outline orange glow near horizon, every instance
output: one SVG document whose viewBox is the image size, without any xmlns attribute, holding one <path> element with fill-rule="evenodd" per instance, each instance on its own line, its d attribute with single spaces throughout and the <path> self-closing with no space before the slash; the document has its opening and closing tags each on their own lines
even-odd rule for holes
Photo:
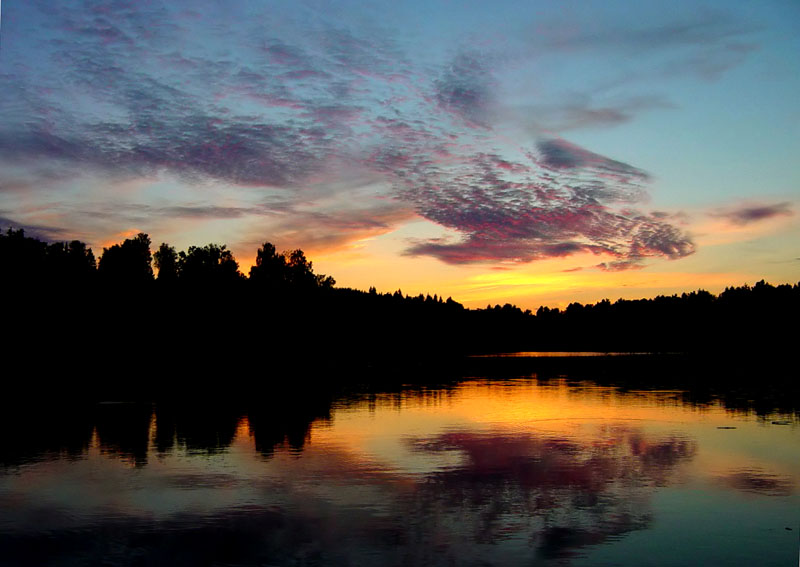
<svg viewBox="0 0 800 567">
<path fill-rule="evenodd" d="M 211 242 L 227 244 L 246 276 L 255 262 L 256 250 L 267 240 L 281 250 L 302 248 L 317 273 L 333 276 L 339 286 L 365 290 L 373 286 L 381 293 L 392 293 L 399 289 L 406 295 L 436 295 L 445 299 L 451 297 L 470 309 L 508 303 L 534 311 L 541 306 L 565 308 L 571 302 L 587 304 L 603 300 L 650 298 L 704 289 L 718 295 L 727 286 L 751 285 L 763 278 L 775 285 L 800 281 L 800 272 L 792 242 L 800 237 L 800 224 L 795 216 L 786 215 L 752 224 L 740 225 L 701 211 L 694 214 L 696 221 L 687 226 L 698 245 L 697 253 L 677 260 L 645 259 L 641 268 L 622 271 L 603 271 L 597 265 L 614 259 L 610 256 L 582 253 L 524 263 L 512 262 L 448 264 L 429 256 L 409 256 L 406 252 L 412 242 L 440 239 L 457 240 L 459 234 L 416 216 L 411 210 L 388 209 L 381 221 L 343 229 L 337 234 L 327 234 L 312 223 L 301 229 L 291 228 L 281 216 L 250 216 L 213 220 L 189 217 L 169 222 L 163 218 L 154 226 L 135 225 L 110 237 L 95 237 L 95 254 L 98 259 L 102 250 L 144 231 L 151 235 L 153 251 L 164 240 L 179 250 Z M 213 196 L 218 191 L 208 187 L 203 190 Z M 243 204 L 238 202 L 224 201 L 233 208 Z"/>
<path fill-rule="evenodd" d="M 136 228 L 131 228 L 114 234 L 111 238 L 107 239 L 101 243 L 102 249 L 109 248 L 116 244 L 121 244 L 124 240 L 135 237 L 135 236 L 143 231 Z"/>
</svg>

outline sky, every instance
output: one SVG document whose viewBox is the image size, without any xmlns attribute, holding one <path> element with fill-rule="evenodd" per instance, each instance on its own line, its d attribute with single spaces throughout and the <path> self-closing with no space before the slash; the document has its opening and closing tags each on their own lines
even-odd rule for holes
<svg viewBox="0 0 800 567">
<path fill-rule="evenodd" d="M 5 0 L 0 21 L 0 228 L 24 228 L 27 234 L 54 241 L 81 239 L 100 255 L 103 249 L 141 231 L 180 250 L 209 243 L 228 244 L 246 274 L 259 246 L 269 240 L 280 250 L 303 248 L 317 272 L 334 276 L 339 286 L 449 296 L 471 307 L 509 303 L 528 308 L 652 296 L 766 281 L 776 284 L 800 282 L 800 5 L 795 0 L 750 2 L 481 1 L 335 2 L 297 0 L 289 2 Z"/>
</svg>

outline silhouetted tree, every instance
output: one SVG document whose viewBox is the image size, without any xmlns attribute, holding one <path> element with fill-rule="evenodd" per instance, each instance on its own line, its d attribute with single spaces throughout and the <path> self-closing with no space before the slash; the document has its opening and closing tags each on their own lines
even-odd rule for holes
<svg viewBox="0 0 800 567">
<path fill-rule="evenodd" d="M 178 262 L 178 270 L 179 278 L 182 282 L 197 285 L 221 285 L 229 284 L 241 281 L 245 278 L 238 270 L 238 264 L 232 254 L 225 245 L 219 245 L 211 243 L 203 247 L 191 246 L 187 252 L 180 252 Z"/>
<path fill-rule="evenodd" d="M 304 253 L 301 249 L 296 249 L 289 252 L 284 252 L 287 262 L 287 278 L 290 285 L 297 290 L 305 290 L 317 287 L 317 279 L 314 274 L 312 262 L 308 261 Z"/>
<path fill-rule="evenodd" d="M 170 246 L 166 243 L 162 243 L 157 251 L 153 254 L 154 264 L 158 272 L 158 281 L 167 283 L 171 283 L 176 281 L 178 277 L 178 255 L 174 247 Z"/>
<path fill-rule="evenodd" d="M 346 356 L 355 343 L 374 360 L 387 359 L 404 350 L 462 353 L 519 350 L 566 350 L 703 352 L 793 352 L 793 335 L 783 330 L 800 316 L 800 284 L 774 286 L 762 280 L 752 286 L 728 287 L 717 297 L 704 290 L 640 300 L 603 300 L 595 304 L 571 303 L 564 309 L 541 307 L 534 314 L 507 303 L 474 310 L 434 294 L 404 295 L 400 289 L 390 294 L 334 287 L 333 277 L 314 273 L 312 263 L 300 248 L 280 253 L 268 241 L 257 251 L 256 264 L 250 271 L 250 283 L 225 296 L 225 310 L 207 290 L 208 286 L 221 286 L 245 281 L 232 254 L 224 245 L 193 246 L 179 254 L 165 242 L 151 257 L 149 236 L 143 233 L 107 248 L 96 263 L 91 249 L 79 241 L 48 243 L 26 236 L 23 230 L 0 232 L 0 284 L 8 289 L 7 320 L 16 322 L 13 331 L 24 342 L 46 329 L 72 333 L 99 346 L 100 366 L 116 367 L 123 358 L 130 373 L 138 362 L 125 351 L 127 343 L 116 343 L 120 330 L 174 343 L 178 349 L 212 337 L 229 345 L 269 348 L 289 359 L 315 349 L 321 359 Z M 62 367 L 68 357 L 75 368 L 86 363 L 68 343 L 53 345 L 47 359 Z M 153 259 L 161 281 L 173 281 L 172 285 L 151 286 Z M 173 363 L 170 349 L 165 349 L 155 363 L 168 366 Z M 207 370 L 214 357 L 197 357 L 196 364 Z M 271 321 L 253 335 L 251 321 Z M 99 297 L 103 308 L 92 310 L 87 307 Z M 334 330 L 326 333 L 308 333 L 311 328 Z M 82 285 L 94 280 L 100 286 Z M 273 295 L 277 301 L 263 301 Z"/>
<path fill-rule="evenodd" d="M 51 281 L 76 285 L 85 285 L 96 272 L 96 261 L 91 248 L 87 248 L 86 244 L 76 239 L 68 243 L 62 242 L 53 243 L 47 246 L 46 254 L 47 276 Z"/>
<path fill-rule="evenodd" d="M 0 233 L 0 257 L 3 266 L 2 283 L 7 285 L 12 284 L 41 283 L 44 276 L 47 248 L 47 244 L 31 237 L 26 237 L 23 229 L 16 230 L 9 228 L 5 234 Z"/>
<path fill-rule="evenodd" d="M 314 274 L 312 262 L 307 259 L 304 252 L 300 249 L 291 250 L 278 254 L 275 247 L 270 242 L 266 242 L 257 252 L 256 265 L 251 268 L 250 278 L 260 289 L 277 290 L 289 290 L 293 292 L 303 292 L 318 289 L 329 289 L 334 287 L 336 281 L 330 276 Z"/>
<path fill-rule="evenodd" d="M 260 288 L 272 291 L 282 290 L 287 286 L 286 261 L 284 255 L 277 253 L 275 246 L 269 242 L 265 242 L 262 247 L 258 249 L 257 253 L 255 266 L 251 267 L 250 274 L 250 280 Z"/>
<path fill-rule="evenodd" d="M 140 232 L 136 237 L 126 240 L 121 244 L 116 244 L 108 248 L 104 248 L 98 264 L 98 272 L 103 280 L 118 283 L 130 285 L 139 285 L 153 280 L 152 259 L 150 248 L 151 241 L 149 235 Z"/>
<path fill-rule="evenodd" d="M 317 287 L 323 289 L 330 289 L 334 287 L 336 282 L 332 276 L 327 276 L 323 274 L 315 275 Z"/>
<path fill-rule="evenodd" d="M 3 268 L 3 284 L 11 283 L 41 286 L 85 285 L 96 272 L 96 263 L 92 250 L 80 241 L 45 243 L 36 238 L 25 236 L 23 229 L 15 230 L 10 229 L 4 234 L 0 233 L 0 258 Z"/>
</svg>

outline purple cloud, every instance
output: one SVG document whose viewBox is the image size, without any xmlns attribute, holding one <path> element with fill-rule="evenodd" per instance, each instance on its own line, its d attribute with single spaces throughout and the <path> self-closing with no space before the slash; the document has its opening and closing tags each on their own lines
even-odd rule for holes
<svg viewBox="0 0 800 567">
<path fill-rule="evenodd" d="M 62 227 L 54 227 L 28 224 L 15 221 L 11 218 L 3 216 L 7 211 L 0 211 L 0 232 L 4 232 L 9 229 L 18 230 L 23 229 L 26 236 L 40 239 L 46 241 L 57 241 L 66 240 L 71 237 L 71 231 Z"/>
<path fill-rule="evenodd" d="M 599 173 L 614 175 L 619 175 L 621 180 L 633 179 L 648 180 L 648 175 L 641 170 L 622 162 L 616 161 L 594 153 L 561 139 L 541 140 L 537 145 L 538 149 L 542 156 L 540 163 L 545 167 L 555 170 L 569 170 L 590 168 Z"/>
<path fill-rule="evenodd" d="M 590 24 L 583 25 L 573 33 L 538 34 L 533 40 L 541 46 L 562 49 L 579 49 L 592 50 L 605 49 L 629 51 L 633 53 L 660 50 L 667 48 L 693 46 L 705 48 L 728 43 L 757 30 L 754 25 L 737 21 L 722 13 L 701 12 L 681 21 L 675 21 L 649 27 L 638 27 L 632 26 L 599 28 Z M 560 27 L 555 27 L 556 32 L 560 31 Z"/>
<path fill-rule="evenodd" d="M 598 103 L 592 100 L 592 96 L 586 94 L 572 96 L 563 101 L 559 101 L 553 104 L 509 109 L 514 121 L 519 121 L 519 115 L 527 116 L 522 123 L 536 135 L 544 131 L 564 132 L 570 130 L 589 128 L 604 128 L 613 127 L 633 121 L 637 114 L 653 110 L 671 109 L 676 106 L 661 96 L 642 95 L 625 98 L 621 100 L 611 100 Z"/>
<path fill-rule="evenodd" d="M 305 249 L 312 251 L 333 249 L 351 242 L 385 233 L 416 216 L 413 210 L 399 202 L 369 203 L 361 203 L 358 208 L 344 208 L 308 210 L 307 206 L 301 208 L 288 201 L 277 207 L 270 206 L 258 213 L 270 218 L 268 238 L 279 247 L 291 247 L 302 241 Z M 237 244 L 241 249 L 254 250 L 263 243 L 264 234 L 260 234 L 258 239 Z"/>
<path fill-rule="evenodd" d="M 642 183 L 648 179 L 647 174 L 633 166 L 604 157 L 562 140 L 552 140 L 539 143 L 539 153 L 527 152 L 528 163 L 503 160 L 492 154 L 479 154 L 470 157 L 469 166 L 456 174 L 449 170 L 443 175 L 433 168 L 428 168 L 423 175 L 404 174 L 403 179 L 414 186 L 406 190 L 405 197 L 415 202 L 421 215 L 464 234 L 464 238 L 456 241 L 415 242 L 406 253 L 413 255 L 430 255 L 448 263 L 488 262 L 501 260 L 523 262 L 587 252 L 609 255 L 616 259 L 605 268 L 618 269 L 640 266 L 645 259 L 652 257 L 681 258 L 694 252 L 694 245 L 690 238 L 661 215 L 647 215 L 629 207 L 619 208 L 620 204 L 636 203 L 644 198 Z"/>
<path fill-rule="evenodd" d="M 725 219 L 736 225 L 742 226 L 769 219 L 782 216 L 793 216 L 794 213 L 789 202 L 784 202 L 771 205 L 757 205 L 743 206 L 729 210 L 712 213 L 712 216 Z"/>
<path fill-rule="evenodd" d="M 184 202 L 94 211 L 142 219 L 172 217 L 219 220 L 264 215 L 276 230 L 322 244 L 392 227 L 417 215 L 459 234 L 460 239 L 412 242 L 407 254 L 430 255 L 448 263 L 530 261 L 587 252 L 611 257 L 607 266 L 635 266 L 655 257 L 674 259 L 693 253 L 693 242 L 668 220 L 632 208 L 644 201 L 649 176 L 640 169 L 554 137 L 515 148 L 496 126 L 503 58 L 497 50 L 458 50 L 453 58 L 420 62 L 411 58 L 415 46 L 398 42 L 393 34 L 369 25 L 352 28 L 324 18 L 303 19 L 286 6 L 268 11 L 249 5 L 227 11 L 206 6 L 207 13 L 195 15 L 156 0 L 140 6 L 112 0 L 101 5 L 83 2 L 67 9 L 37 4 L 44 31 L 26 56 L 26 38 L 14 30 L 4 46 L 13 48 L 3 62 L 2 76 L 14 87 L 0 94 L 0 109 L 9 119 L 0 124 L 0 164 L 25 164 L 32 178 L 41 164 L 102 179 L 164 176 L 189 188 L 207 182 L 285 192 L 278 202 L 231 207 L 187 197 Z M 665 104 L 657 97 L 635 97 L 613 106 L 577 105 L 564 111 L 572 122 L 608 124 L 627 120 L 631 112 Z M 346 196 L 348 183 L 362 175 L 381 193 L 349 213 L 312 193 L 322 186 Z M 691 26 L 650 35 L 678 35 L 694 45 L 702 33 Z M 234 21 L 246 28 L 233 39 L 229 32 Z M 266 16 L 282 25 L 263 26 Z M 31 60 L 47 70 L 34 72 Z"/>
<path fill-rule="evenodd" d="M 435 84 L 437 102 L 445 109 L 452 112 L 470 122 L 479 125 L 485 125 L 490 111 L 494 96 L 494 81 L 492 77 L 491 68 L 486 56 L 475 52 L 462 52 L 456 56 Z"/>
<path fill-rule="evenodd" d="M 535 545 L 536 555 L 548 559 L 568 559 L 584 547 L 600 544 L 634 530 L 646 528 L 651 520 L 647 503 L 654 487 L 668 485 L 678 469 L 695 457 L 696 445 L 693 441 L 673 438 L 651 438 L 636 430 L 614 428 L 609 436 L 598 443 L 580 442 L 573 439 L 498 432 L 455 431 L 433 437 L 409 440 L 412 450 L 422 453 L 451 453 L 459 455 L 459 464 L 430 474 L 424 487 L 432 499 L 442 501 L 441 507 L 456 504 L 464 522 L 476 519 L 469 533 L 477 533 L 482 542 L 495 543 L 508 536 L 507 512 L 511 506 L 521 506 L 525 511 L 523 517 L 536 520 L 536 525 L 546 527 L 532 530 L 528 540 Z M 635 514 L 623 504 L 623 498 L 630 499 L 633 494 L 636 500 Z M 474 509 L 481 513 L 463 513 Z"/>
</svg>

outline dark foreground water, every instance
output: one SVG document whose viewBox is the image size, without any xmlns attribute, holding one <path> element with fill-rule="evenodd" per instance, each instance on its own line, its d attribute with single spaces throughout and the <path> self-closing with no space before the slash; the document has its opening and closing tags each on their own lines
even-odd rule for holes
<svg viewBox="0 0 800 567">
<path fill-rule="evenodd" d="M 479 378 L 455 385 L 326 398 L 318 396 L 300 404 L 279 400 L 251 400 L 244 404 L 114 403 L 16 407 L 5 419 L 0 471 L 0 565 L 589 565 L 594 566 L 797 565 L 800 510 L 800 425 L 795 415 L 726 410 L 720 403 L 689 403 L 681 392 L 622 392 L 611 388 L 532 379 L 494 380 Z"/>
</svg>

